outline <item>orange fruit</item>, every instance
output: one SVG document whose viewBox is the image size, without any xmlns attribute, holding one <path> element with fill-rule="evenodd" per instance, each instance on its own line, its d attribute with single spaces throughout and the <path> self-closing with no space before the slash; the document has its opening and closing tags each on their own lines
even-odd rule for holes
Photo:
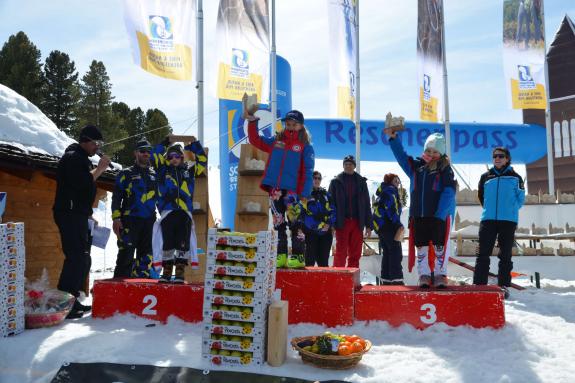
<svg viewBox="0 0 575 383">
<path fill-rule="evenodd" d="M 351 343 L 352 343 L 358 340 L 359 338 L 360 340 L 360 337 L 356 335 L 350 335 L 352 336 L 348 336 L 346 340 Z"/>
<path fill-rule="evenodd" d="M 344 356 L 349 355 L 353 352 L 352 351 L 348 346 L 344 345 L 340 345 L 338 349 L 338 355 Z"/>
<path fill-rule="evenodd" d="M 343 341 L 345 342 L 342 342 L 339 344 L 340 348 L 342 346 L 351 347 L 352 343 L 347 341 Z"/>
<path fill-rule="evenodd" d="M 351 348 L 352 352 L 355 353 L 360 352 L 364 350 L 364 346 L 358 341 L 356 341 L 352 343 Z"/>
<path fill-rule="evenodd" d="M 366 345 L 367 344 L 365 340 L 361 338 L 360 338 L 356 341 L 362 344 L 363 349 L 365 349 Z"/>
</svg>

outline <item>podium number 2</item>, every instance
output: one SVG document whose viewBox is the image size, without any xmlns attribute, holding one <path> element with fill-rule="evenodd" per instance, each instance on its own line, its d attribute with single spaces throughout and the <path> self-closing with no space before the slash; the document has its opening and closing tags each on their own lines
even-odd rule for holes
<svg viewBox="0 0 575 383">
<path fill-rule="evenodd" d="M 154 309 L 157 303 L 157 298 L 153 295 L 146 295 L 143 299 L 143 303 L 148 305 L 143 309 L 142 314 L 145 315 L 157 315 L 157 310 Z"/>
<path fill-rule="evenodd" d="M 425 311 L 426 316 L 421 316 L 420 319 L 423 323 L 428 324 L 432 324 L 436 322 L 437 318 L 436 313 L 436 309 L 435 305 L 430 303 L 427 303 L 422 305 L 420 309 L 421 311 Z"/>
</svg>

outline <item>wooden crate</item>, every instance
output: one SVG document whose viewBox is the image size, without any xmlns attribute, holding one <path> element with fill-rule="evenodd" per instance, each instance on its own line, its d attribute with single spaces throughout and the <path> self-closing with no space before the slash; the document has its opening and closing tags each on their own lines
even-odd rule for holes
<svg viewBox="0 0 575 383">
<path fill-rule="evenodd" d="M 268 157 L 268 153 L 261 151 L 254 146 L 250 144 L 241 144 L 240 159 L 238 166 L 238 172 L 241 173 L 247 171 L 252 171 L 246 168 L 246 162 L 251 159 L 264 160 L 267 164 Z"/>
</svg>

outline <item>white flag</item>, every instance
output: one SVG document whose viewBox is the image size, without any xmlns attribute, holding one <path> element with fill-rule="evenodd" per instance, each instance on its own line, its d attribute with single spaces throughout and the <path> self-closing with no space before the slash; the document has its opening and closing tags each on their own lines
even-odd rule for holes
<svg viewBox="0 0 575 383">
<path fill-rule="evenodd" d="M 192 59 L 196 52 L 196 0 L 124 0 L 125 22 L 132 48 L 133 57 L 136 64 L 151 73 L 161 77 L 178 80 L 194 80 L 195 76 Z"/>
<path fill-rule="evenodd" d="M 218 89 L 217 94 L 220 99 L 241 100 L 244 93 L 257 94 L 259 103 L 266 103 L 269 99 L 269 80 L 270 62 L 268 0 L 220 0 L 217 24 L 218 74 Z"/>
<path fill-rule="evenodd" d="M 353 120 L 355 116 L 356 94 L 356 77 L 357 73 L 356 62 L 357 51 L 356 30 L 356 19 L 357 5 L 355 0 L 328 0 L 328 16 L 330 36 L 330 105 L 331 114 L 340 117 L 348 118 Z"/>
</svg>

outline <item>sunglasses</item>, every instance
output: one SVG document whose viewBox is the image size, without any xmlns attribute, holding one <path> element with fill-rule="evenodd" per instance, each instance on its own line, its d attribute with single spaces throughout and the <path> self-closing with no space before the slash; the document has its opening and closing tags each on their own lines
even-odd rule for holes
<svg viewBox="0 0 575 383">
<path fill-rule="evenodd" d="M 151 150 L 147 149 L 140 149 L 137 151 L 141 154 L 151 153 Z"/>
<path fill-rule="evenodd" d="M 181 159 L 183 156 L 181 154 L 175 153 L 171 153 L 167 155 L 167 159 L 169 160 L 174 159 Z"/>
<path fill-rule="evenodd" d="M 499 158 L 502 159 L 506 158 L 506 155 L 504 154 L 494 154 L 493 157 L 493 159 Z"/>
</svg>

